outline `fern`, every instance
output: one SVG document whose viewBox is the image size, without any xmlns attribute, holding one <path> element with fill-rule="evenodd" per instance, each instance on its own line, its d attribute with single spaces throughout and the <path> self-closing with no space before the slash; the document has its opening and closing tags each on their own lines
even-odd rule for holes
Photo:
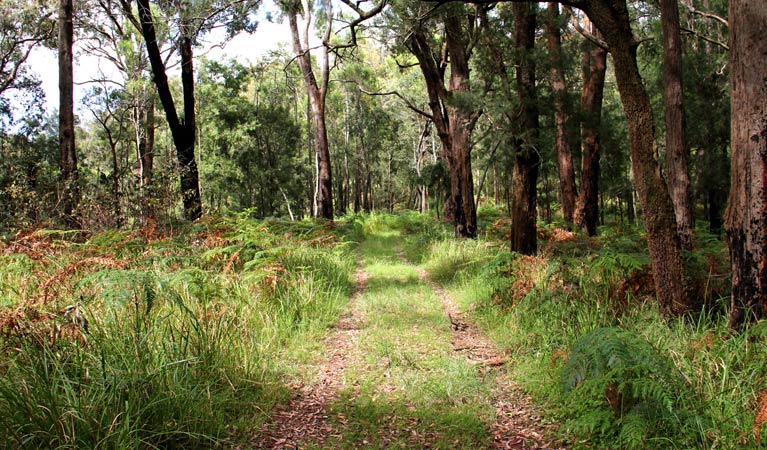
<svg viewBox="0 0 767 450">
<path fill-rule="evenodd" d="M 574 346 L 563 372 L 561 381 L 572 417 L 568 425 L 573 432 L 592 435 L 597 433 L 605 442 L 615 442 L 616 447 L 630 449 L 654 448 L 652 442 L 665 442 L 676 437 L 683 426 L 683 418 L 675 415 L 685 395 L 692 395 L 669 359 L 661 354 L 646 340 L 628 331 L 617 328 L 598 328 L 583 336 Z"/>
</svg>

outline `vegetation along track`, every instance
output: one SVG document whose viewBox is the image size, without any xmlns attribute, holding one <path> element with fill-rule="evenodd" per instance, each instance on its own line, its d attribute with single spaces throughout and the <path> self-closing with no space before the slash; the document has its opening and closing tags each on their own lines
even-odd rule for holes
<svg viewBox="0 0 767 450">
<path fill-rule="evenodd" d="M 406 261 L 398 252 L 399 232 L 372 233 L 360 246 L 362 267 L 356 274 L 358 289 L 346 313 L 326 341 L 326 350 L 313 381 L 297 390 L 291 401 L 275 410 L 270 421 L 262 427 L 258 448 L 448 448 L 551 449 L 560 447 L 546 437 L 550 430 L 517 386 L 507 377 L 505 365 L 511 362 L 459 309 L 444 289 L 430 280 L 424 270 Z"/>
</svg>

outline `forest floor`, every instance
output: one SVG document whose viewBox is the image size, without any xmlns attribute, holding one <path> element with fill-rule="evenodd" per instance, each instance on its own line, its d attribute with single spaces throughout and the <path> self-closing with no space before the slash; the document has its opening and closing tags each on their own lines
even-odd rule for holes
<svg viewBox="0 0 767 450">
<path fill-rule="evenodd" d="M 373 233 L 361 244 L 359 268 L 355 274 L 356 290 L 346 312 L 325 340 L 324 353 L 311 369 L 307 382 L 295 386 L 292 400 L 275 408 L 252 442 L 255 448 L 299 449 L 344 448 L 448 448 L 549 449 L 562 448 L 551 437 L 555 425 L 546 423 L 530 400 L 510 378 L 506 369 L 513 363 L 506 354 L 489 340 L 440 285 L 430 280 L 424 269 L 406 260 L 401 250 L 399 231 Z"/>
</svg>

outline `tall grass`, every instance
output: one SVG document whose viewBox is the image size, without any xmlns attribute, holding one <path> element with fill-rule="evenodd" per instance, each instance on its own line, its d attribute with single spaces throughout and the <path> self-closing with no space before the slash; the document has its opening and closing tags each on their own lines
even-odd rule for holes
<svg viewBox="0 0 767 450">
<path fill-rule="evenodd" d="M 0 283 L 6 307 L 0 313 L 0 396 L 2 448 L 207 448 L 245 442 L 275 403 L 288 395 L 286 383 L 300 375 L 295 362 L 306 358 L 304 341 L 314 342 L 337 317 L 350 291 L 350 276 L 354 263 L 350 246 L 332 229 L 311 224 L 265 223 L 238 217 L 199 223 L 172 236 L 149 239 L 137 233 L 114 231 L 99 233 L 82 244 L 37 237 L 6 245 Z M 72 306 L 68 315 L 62 313 L 66 305 Z"/>
<path fill-rule="evenodd" d="M 687 256 L 688 263 L 704 307 L 700 314 L 668 322 L 660 316 L 649 279 L 644 276 L 649 266 L 641 235 L 636 230 L 604 228 L 599 239 L 573 235 L 561 241 L 543 239 L 539 257 L 525 257 L 507 252 L 505 242 L 496 239 L 503 234 L 504 220 L 488 221 L 486 238 L 473 241 L 434 238 L 425 246 L 423 236 L 411 235 L 409 245 L 419 250 L 414 259 L 422 261 L 434 279 L 447 286 L 490 335 L 516 358 L 512 369 L 517 380 L 540 401 L 548 405 L 549 414 L 563 423 L 561 430 L 575 448 L 671 448 L 734 449 L 758 447 L 752 427 L 767 385 L 767 329 L 761 322 L 740 335 L 731 334 L 726 325 L 726 249 L 721 241 L 700 232 L 696 251 Z"/>
</svg>

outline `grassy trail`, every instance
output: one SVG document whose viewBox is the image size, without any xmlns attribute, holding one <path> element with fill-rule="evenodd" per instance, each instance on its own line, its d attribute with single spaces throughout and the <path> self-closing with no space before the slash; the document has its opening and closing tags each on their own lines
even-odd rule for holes
<svg viewBox="0 0 767 450">
<path fill-rule="evenodd" d="M 436 284 L 429 282 L 423 269 L 405 261 L 398 248 L 402 238 L 397 230 L 371 234 L 360 246 L 361 269 L 357 275 L 359 288 L 350 305 L 349 311 L 326 341 L 327 352 L 313 382 L 303 387 L 287 406 L 278 409 L 264 433 L 267 438 L 261 447 L 280 448 L 515 448 L 555 448 L 543 438 L 544 430 L 528 402 L 507 378 L 503 366 L 508 361 L 461 313 L 446 293 Z"/>
</svg>

